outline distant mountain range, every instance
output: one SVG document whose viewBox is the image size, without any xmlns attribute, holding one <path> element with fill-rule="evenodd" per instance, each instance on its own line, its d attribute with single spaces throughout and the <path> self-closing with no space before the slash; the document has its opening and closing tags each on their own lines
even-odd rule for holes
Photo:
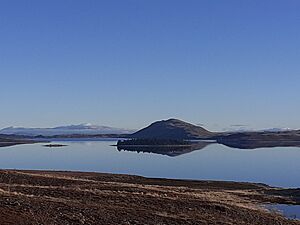
<svg viewBox="0 0 300 225">
<path fill-rule="evenodd" d="M 256 131 L 254 130 L 239 130 L 223 132 L 212 132 L 207 130 L 200 126 L 198 126 L 176 119 L 168 119 L 166 120 L 157 121 L 142 129 L 138 131 L 129 129 L 116 128 L 107 126 L 103 126 L 88 124 L 89 123 L 76 125 L 60 126 L 52 128 L 36 128 L 14 127 L 8 127 L 0 130 L 0 134 L 12 135 L 27 136 L 31 137 L 36 136 L 46 136 L 44 137 L 56 136 L 83 137 L 97 135 L 109 135 L 113 134 L 113 137 L 118 137 L 118 135 L 124 136 L 125 135 L 132 138 L 146 138 L 179 139 L 202 139 L 209 138 L 217 136 L 221 134 L 239 133 L 258 132 L 280 132 L 293 131 L 288 128 L 274 128 Z"/>
<path fill-rule="evenodd" d="M 107 134 L 130 134 L 134 132 L 134 130 L 125 129 L 109 127 L 107 126 L 102 126 L 87 124 L 78 124 L 80 125 L 58 126 L 60 127 L 48 128 L 36 128 L 14 127 L 8 127 L 1 130 L 0 129 L 0 134 L 17 135 L 32 136 L 36 136 L 40 135 L 45 136 L 68 135 L 86 135 Z"/>
<path fill-rule="evenodd" d="M 223 132 L 241 133 L 246 132 L 277 132 L 292 131 L 296 129 L 286 128 L 271 128 L 261 129 L 257 130 L 259 129 L 247 128 L 240 128 L 238 129 L 224 129 Z"/>
<path fill-rule="evenodd" d="M 281 129 L 272 129 L 260 131 L 222 132 L 212 132 L 198 126 L 176 119 L 169 119 L 155 122 L 144 128 L 136 132 L 132 130 L 115 128 L 104 126 L 99 126 L 88 124 L 84 124 L 65 126 L 50 128 L 34 128 L 10 127 L 0 130 L 0 143 L 5 145 L 10 144 L 17 144 L 30 142 L 30 139 L 40 141 L 35 138 L 110 138 L 122 138 L 145 139 L 158 139 L 197 140 L 206 139 L 235 148 L 250 149 L 266 147 L 293 146 L 300 146 L 300 130 Z"/>
</svg>

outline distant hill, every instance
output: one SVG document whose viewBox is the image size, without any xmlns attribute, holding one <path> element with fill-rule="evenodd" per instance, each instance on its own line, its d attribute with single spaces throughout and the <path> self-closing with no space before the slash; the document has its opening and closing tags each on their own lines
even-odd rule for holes
<svg viewBox="0 0 300 225">
<path fill-rule="evenodd" d="M 25 137 L 20 136 L 10 135 L 0 134 L 0 147 L 3 147 L 15 145 L 22 144 L 35 143 L 35 141 L 27 139 L 23 138 Z"/>
<path fill-rule="evenodd" d="M 169 120 L 164 120 L 155 122 L 150 125 L 149 126 L 138 131 L 131 135 L 130 136 L 131 138 L 156 139 L 202 139 L 214 137 L 215 133 L 209 131 L 199 126 L 196 126 L 192 124 L 176 119 L 167 119 Z"/>
<path fill-rule="evenodd" d="M 51 128 L 34 128 L 14 127 L 10 127 L 0 130 L 0 134 L 16 135 L 35 136 L 41 135 L 45 136 L 64 135 L 86 135 L 107 134 L 130 134 L 134 132 L 133 130 L 130 130 L 110 127 L 106 126 L 102 126 L 87 124 L 80 124 L 78 125 L 62 126 Z"/>
<path fill-rule="evenodd" d="M 230 147 L 242 149 L 251 149 L 271 147 L 300 147 L 300 130 L 293 130 L 289 131 L 272 131 L 250 132 L 245 132 L 219 135 L 216 139 L 218 143 L 223 144 Z"/>
</svg>

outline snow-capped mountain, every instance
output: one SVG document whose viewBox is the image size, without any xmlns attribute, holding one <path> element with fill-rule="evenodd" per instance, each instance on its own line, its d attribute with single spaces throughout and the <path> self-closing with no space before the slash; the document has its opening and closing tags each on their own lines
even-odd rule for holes
<svg viewBox="0 0 300 225">
<path fill-rule="evenodd" d="M 0 134 L 6 134 L 34 136 L 41 135 L 47 136 L 58 135 L 84 134 L 92 135 L 95 134 L 129 134 L 135 132 L 134 130 L 124 129 L 120 128 L 116 128 L 105 126 L 101 126 L 89 124 L 78 124 L 80 125 L 58 126 L 60 127 L 48 128 L 36 128 L 14 127 L 8 127 L 1 130 L 0 129 Z"/>
<path fill-rule="evenodd" d="M 238 129 L 231 128 L 223 129 L 224 132 L 232 132 L 236 133 L 251 132 L 272 132 L 270 133 L 275 132 L 273 133 L 279 132 L 283 132 L 296 130 L 298 129 L 284 128 L 272 128 L 260 129 L 256 129 L 248 127 L 244 128 L 236 128 Z"/>
<path fill-rule="evenodd" d="M 283 132 L 288 131 L 292 131 L 295 129 L 287 128 L 268 128 L 270 129 L 265 129 L 261 131 L 268 132 Z"/>
</svg>

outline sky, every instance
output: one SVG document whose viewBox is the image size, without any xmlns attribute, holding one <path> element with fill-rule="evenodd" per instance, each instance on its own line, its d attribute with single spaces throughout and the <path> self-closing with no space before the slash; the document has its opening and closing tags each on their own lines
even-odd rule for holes
<svg viewBox="0 0 300 225">
<path fill-rule="evenodd" d="M 300 128 L 300 1 L 296 0 L 226 0 L 220 1 L 206 0 L 63 0 L 0 0 L 0 128 L 10 126 L 47 127 L 70 124 L 89 123 L 127 128 L 140 128 L 154 121 L 169 118 L 177 118 L 203 126 L 212 130 L 222 130 L 240 126 L 258 129 L 262 128 L 281 127 Z"/>
</svg>

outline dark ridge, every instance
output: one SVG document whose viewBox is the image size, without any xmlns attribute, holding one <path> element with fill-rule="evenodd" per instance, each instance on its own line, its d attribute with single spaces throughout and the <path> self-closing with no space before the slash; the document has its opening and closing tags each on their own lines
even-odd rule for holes
<svg viewBox="0 0 300 225">
<path fill-rule="evenodd" d="M 23 144 L 27 144 L 34 143 L 37 142 L 26 138 L 22 136 L 12 135 L 8 135 L 0 134 L 0 147 L 6 147 L 16 145 Z"/>
<path fill-rule="evenodd" d="M 220 136 L 216 138 L 218 143 L 234 148 L 245 149 L 255 149 L 259 148 L 278 147 L 300 147 L 300 131 L 288 131 L 286 132 L 248 132 L 232 134 L 228 135 Z"/>
</svg>

